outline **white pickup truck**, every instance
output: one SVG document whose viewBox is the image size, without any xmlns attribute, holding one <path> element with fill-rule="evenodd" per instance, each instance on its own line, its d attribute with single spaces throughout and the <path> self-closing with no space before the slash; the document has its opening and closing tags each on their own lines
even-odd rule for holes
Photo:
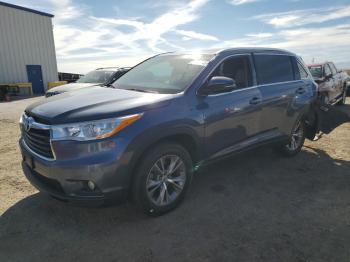
<svg viewBox="0 0 350 262">
<path fill-rule="evenodd" d="M 307 65 L 315 81 L 319 86 L 319 92 L 322 99 L 324 103 L 333 105 L 338 104 L 344 104 L 346 100 L 347 92 L 347 88 L 350 83 L 350 78 L 346 71 L 338 70 L 335 66 L 333 62 L 323 62 L 325 63 L 313 64 Z"/>
</svg>

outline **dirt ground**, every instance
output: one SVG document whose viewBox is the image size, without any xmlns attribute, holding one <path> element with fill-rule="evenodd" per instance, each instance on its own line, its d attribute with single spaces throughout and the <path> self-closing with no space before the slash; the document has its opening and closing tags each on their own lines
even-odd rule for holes
<svg viewBox="0 0 350 262">
<path fill-rule="evenodd" d="M 19 137 L 18 124 L 19 117 L 26 105 L 43 98 L 36 98 L 0 104 L 0 261 L 99 261 L 279 261 L 350 261 L 350 104 L 339 106 L 329 114 L 329 122 L 333 125 L 329 130 L 336 128 L 317 142 L 307 141 L 300 155 L 289 159 L 283 158 L 269 148 L 263 148 L 210 165 L 196 173 L 189 193 L 183 204 L 173 212 L 158 218 L 150 218 L 140 213 L 129 204 L 113 207 L 94 209 L 88 209 L 69 206 L 38 193 L 24 177 L 20 168 L 21 159 L 17 143 Z"/>
</svg>

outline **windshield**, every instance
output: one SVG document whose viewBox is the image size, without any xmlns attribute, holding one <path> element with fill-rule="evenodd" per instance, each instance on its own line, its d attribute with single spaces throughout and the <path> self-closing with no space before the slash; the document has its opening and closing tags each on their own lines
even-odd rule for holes
<svg viewBox="0 0 350 262">
<path fill-rule="evenodd" d="M 75 82 L 80 83 L 103 83 L 107 81 L 111 76 L 114 72 L 113 71 L 95 70 L 96 71 L 92 71 L 83 76 Z"/>
<path fill-rule="evenodd" d="M 112 84 L 115 88 L 128 89 L 145 92 L 168 93 L 177 93 L 181 92 L 187 88 L 199 73 L 203 70 L 214 55 L 201 54 L 189 55 L 180 55 L 168 54 L 154 57 L 146 61 L 135 67 Z"/>
<path fill-rule="evenodd" d="M 311 73 L 314 78 L 322 78 L 323 72 L 322 66 L 309 66 L 309 69 Z"/>
</svg>

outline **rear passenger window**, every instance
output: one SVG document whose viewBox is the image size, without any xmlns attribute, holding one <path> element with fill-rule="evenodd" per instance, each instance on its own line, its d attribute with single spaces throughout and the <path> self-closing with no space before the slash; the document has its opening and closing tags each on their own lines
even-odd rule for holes
<svg viewBox="0 0 350 262">
<path fill-rule="evenodd" d="M 267 84 L 281 82 L 290 81 L 294 80 L 293 68 L 292 65 L 291 60 L 289 56 L 281 55 L 264 55 L 256 54 L 254 56 L 257 74 L 257 79 L 259 84 Z"/>
<path fill-rule="evenodd" d="M 301 62 L 297 62 L 298 69 L 300 74 L 300 78 L 303 79 L 308 78 L 308 74 L 305 69 L 300 63 Z"/>
</svg>

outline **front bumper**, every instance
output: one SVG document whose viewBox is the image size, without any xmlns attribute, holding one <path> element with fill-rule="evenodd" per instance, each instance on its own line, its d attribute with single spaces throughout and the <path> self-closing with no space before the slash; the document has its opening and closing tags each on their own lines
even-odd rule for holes
<svg viewBox="0 0 350 262">
<path fill-rule="evenodd" d="M 22 168 L 25 175 L 32 185 L 42 192 L 47 193 L 55 198 L 75 205 L 84 206 L 98 206 L 106 204 L 123 202 L 127 199 L 128 193 L 128 177 L 123 167 L 119 163 L 113 152 L 102 152 L 98 157 L 94 156 L 94 162 L 88 159 L 57 161 L 43 159 L 32 153 L 21 139 L 19 143 L 21 149 L 23 161 L 22 162 Z M 86 183 L 91 180 L 97 187 L 93 190 L 90 189 Z"/>
</svg>

